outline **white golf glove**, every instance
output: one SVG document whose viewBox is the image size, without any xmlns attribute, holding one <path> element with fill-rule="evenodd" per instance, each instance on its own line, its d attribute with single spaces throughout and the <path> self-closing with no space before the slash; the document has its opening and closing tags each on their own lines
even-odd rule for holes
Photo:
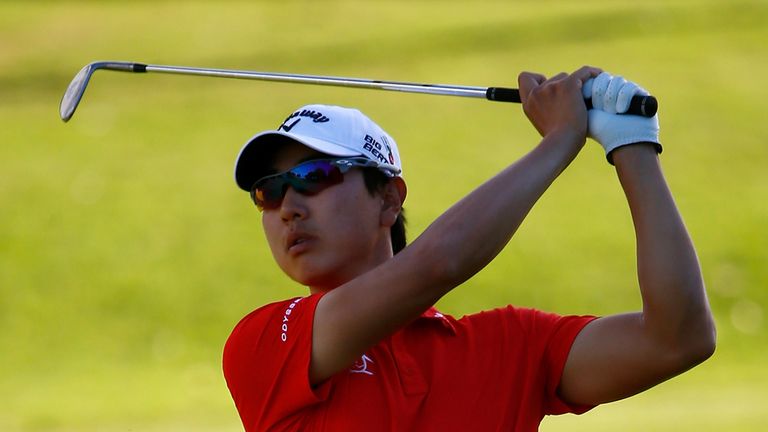
<svg viewBox="0 0 768 432">
<path fill-rule="evenodd" d="M 613 76 L 604 72 L 594 78 L 585 82 L 582 90 L 584 98 L 591 98 L 593 108 L 588 111 L 588 136 L 602 145 L 609 163 L 613 164 L 611 152 L 621 146 L 640 143 L 655 143 L 658 154 L 663 150 L 659 140 L 659 129 L 658 114 L 651 118 L 635 115 L 629 115 L 621 114 L 628 110 L 632 97 L 637 94 L 648 95 L 649 93 L 638 85 L 619 76 Z"/>
</svg>

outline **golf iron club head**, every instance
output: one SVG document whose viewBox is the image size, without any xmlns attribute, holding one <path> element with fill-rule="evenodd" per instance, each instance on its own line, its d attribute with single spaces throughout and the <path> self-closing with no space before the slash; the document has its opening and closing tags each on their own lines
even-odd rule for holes
<svg viewBox="0 0 768 432">
<path fill-rule="evenodd" d="M 61 100 L 59 109 L 61 118 L 65 123 L 72 117 L 77 107 L 81 100 L 92 75 L 97 69 L 103 69 L 132 72 L 143 72 L 142 65 L 136 63 L 108 61 L 110 62 L 93 62 L 83 67 L 75 76 L 68 86 Z"/>
</svg>

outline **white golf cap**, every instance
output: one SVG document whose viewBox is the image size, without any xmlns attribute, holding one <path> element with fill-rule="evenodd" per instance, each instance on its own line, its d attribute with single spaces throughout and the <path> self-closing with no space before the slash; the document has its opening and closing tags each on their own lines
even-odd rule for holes
<svg viewBox="0 0 768 432">
<path fill-rule="evenodd" d="M 273 148 L 267 144 L 280 137 L 287 137 L 308 147 L 331 156 L 346 157 L 361 156 L 378 163 L 381 170 L 393 175 L 402 175 L 402 167 L 400 157 L 395 140 L 373 121 L 357 109 L 326 105 L 313 104 L 302 107 L 290 114 L 276 130 L 263 131 L 250 138 L 242 148 L 236 160 L 234 174 L 236 183 L 241 189 L 249 191 L 254 183 L 264 175 L 265 164 L 269 163 L 266 152 Z"/>
</svg>

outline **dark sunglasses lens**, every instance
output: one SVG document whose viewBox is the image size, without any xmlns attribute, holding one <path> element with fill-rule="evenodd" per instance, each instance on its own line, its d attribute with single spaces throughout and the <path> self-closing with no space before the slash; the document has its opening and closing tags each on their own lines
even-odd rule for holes
<svg viewBox="0 0 768 432">
<path fill-rule="evenodd" d="M 254 188 L 252 192 L 252 197 L 257 206 L 261 209 L 273 209 L 278 207 L 287 188 L 287 184 L 285 180 L 282 176 L 277 176 L 260 181 Z"/>
<path fill-rule="evenodd" d="M 307 162 L 299 165 L 284 173 L 260 180 L 254 187 L 251 196 L 259 209 L 273 209 L 279 206 L 289 186 L 301 194 L 314 195 L 328 187 L 343 182 L 343 174 L 340 169 L 329 160 L 317 160 Z"/>
</svg>

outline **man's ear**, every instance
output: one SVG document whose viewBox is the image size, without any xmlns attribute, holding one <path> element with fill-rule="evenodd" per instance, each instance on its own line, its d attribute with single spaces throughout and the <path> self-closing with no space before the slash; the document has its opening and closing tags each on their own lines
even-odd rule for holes
<svg viewBox="0 0 768 432">
<path fill-rule="evenodd" d="M 382 225 L 389 227 L 393 226 L 402 209 L 407 193 L 407 187 L 404 181 L 401 177 L 394 177 L 387 182 L 382 189 L 382 204 L 381 221 Z"/>
</svg>

